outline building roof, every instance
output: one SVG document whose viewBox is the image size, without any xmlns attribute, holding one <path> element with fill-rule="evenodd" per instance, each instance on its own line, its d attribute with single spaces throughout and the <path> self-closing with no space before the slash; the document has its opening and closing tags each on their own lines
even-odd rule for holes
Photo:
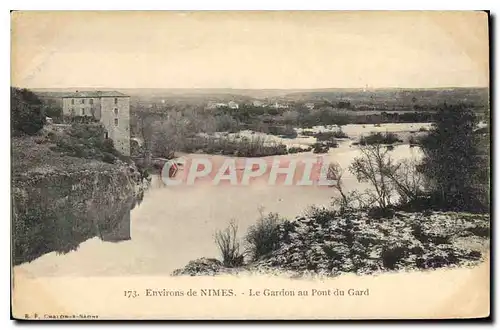
<svg viewBox="0 0 500 330">
<path fill-rule="evenodd" d="M 114 97 L 127 97 L 128 95 L 122 93 L 117 91 L 77 91 L 73 93 L 69 93 L 63 96 L 63 98 L 87 98 Z"/>
</svg>

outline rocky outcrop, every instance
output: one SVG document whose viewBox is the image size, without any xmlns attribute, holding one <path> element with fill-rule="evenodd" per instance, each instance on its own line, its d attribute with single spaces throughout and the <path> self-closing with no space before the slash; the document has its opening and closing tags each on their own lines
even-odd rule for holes
<svg viewBox="0 0 500 330">
<path fill-rule="evenodd" d="M 31 172 L 13 177 L 12 196 L 13 210 L 12 214 L 13 260 L 14 264 L 30 261 L 46 253 L 54 251 L 63 253 L 76 249 L 81 242 L 96 236 L 107 241 L 117 241 L 130 239 L 130 209 L 141 199 L 148 182 L 141 177 L 134 165 L 121 163 L 113 165 L 106 164 L 82 170 L 52 171 L 43 173 Z"/>
</svg>

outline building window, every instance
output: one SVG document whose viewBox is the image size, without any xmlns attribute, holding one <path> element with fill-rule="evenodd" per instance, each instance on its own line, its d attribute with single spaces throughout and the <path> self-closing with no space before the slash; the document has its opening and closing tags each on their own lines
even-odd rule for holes
<svg viewBox="0 0 500 330">
<path fill-rule="evenodd" d="M 118 108 L 114 108 L 114 111 L 115 115 L 118 115 Z"/>
<path fill-rule="evenodd" d="M 118 102 L 118 98 L 114 98 L 114 103 L 117 104 Z"/>
<path fill-rule="evenodd" d="M 118 126 L 118 118 L 115 118 L 114 121 L 115 126 Z"/>
<path fill-rule="evenodd" d="M 72 108 L 71 108 L 70 112 L 71 110 L 71 115 L 74 116 L 75 114 L 75 110 L 76 109 Z"/>
<path fill-rule="evenodd" d="M 85 104 L 85 99 L 81 99 L 81 104 Z"/>
<path fill-rule="evenodd" d="M 90 99 L 89 102 L 90 105 L 93 105 L 93 99 Z"/>
<path fill-rule="evenodd" d="M 74 105 L 75 104 L 75 100 L 73 99 L 71 99 L 71 104 Z"/>
<path fill-rule="evenodd" d="M 81 115 L 84 116 L 85 114 L 85 110 L 83 107 L 81 110 Z"/>
</svg>

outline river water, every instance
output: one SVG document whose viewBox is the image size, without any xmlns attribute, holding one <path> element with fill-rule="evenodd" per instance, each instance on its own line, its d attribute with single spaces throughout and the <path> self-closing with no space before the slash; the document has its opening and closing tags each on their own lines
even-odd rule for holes
<svg viewBox="0 0 500 330">
<path fill-rule="evenodd" d="M 171 187 L 165 186 L 158 176 L 154 176 L 150 187 L 141 203 L 131 210 L 130 219 L 130 240 L 119 242 L 105 242 L 95 237 L 82 243 L 77 250 L 63 255 L 49 253 L 33 261 L 14 267 L 33 276 L 106 276 L 129 275 L 166 275 L 183 266 L 189 261 L 201 257 L 217 257 L 218 253 L 212 236 L 216 230 L 225 228 L 233 218 L 238 223 L 240 236 L 244 234 L 249 226 L 255 223 L 259 216 L 259 211 L 270 212 L 278 212 L 282 217 L 292 218 L 303 213 L 309 205 L 329 205 L 335 193 L 333 189 L 328 187 L 270 186 L 264 183 L 247 186 L 220 186 L 202 185 Z M 330 149 L 329 153 L 323 156 L 328 162 L 336 162 L 346 169 L 355 157 L 360 155 L 359 149 L 351 145 L 352 141 L 344 141 L 337 149 Z M 420 157 L 419 148 L 411 148 L 407 145 L 398 145 L 390 152 L 393 160 Z M 358 183 L 347 170 L 343 178 L 346 190 L 358 189 L 362 190 L 367 186 Z M 301 154 L 278 156 L 299 159 L 313 156 L 311 152 Z M 221 162 L 227 157 L 217 156 L 207 156 L 217 162 Z M 349 128 L 349 135 L 354 135 Z M 194 155 L 184 155 L 189 158 Z"/>
</svg>

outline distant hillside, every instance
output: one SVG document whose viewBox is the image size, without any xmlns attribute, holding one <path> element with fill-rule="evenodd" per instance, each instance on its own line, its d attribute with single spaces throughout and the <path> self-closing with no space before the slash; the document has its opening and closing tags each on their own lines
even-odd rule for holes
<svg viewBox="0 0 500 330">
<path fill-rule="evenodd" d="M 159 89 L 140 88 L 136 89 L 110 88 L 102 88 L 98 90 L 116 90 L 131 96 L 133 103 L 149 102 L 153 103 L 167 101 L 171 103 L 193 103 L 197 104 L 211 101 L 222 102 L 233 100 L 237 102 L 250 102 L 256 99 L 262 99 L 274 101 L 297 102 L 310 102 L 327 101 L 331 102 L 348 101 L 353 105 L 383 105 L 387 107 L 406 107 L 415 105 L 424 106 L 431 106 L 445 102 L 450 103 L 466 102 L 479 107 L 487 107 L 489 103 L 489 88 L 446 88 L 424 89 L 405 89 L 401 88 L 383 89 L 343 89 L 339 88 L 317 89 L 233 89 L 216 88 L 212 89 Z M 77 90 L 86 90 L 86 88 L 67 88 L 63 89 L 32 89 L 42 98 L 59 98 L 65 94 Z"/>
<path fill-rule="evenodd" d="M 448 88 L 444 89 L 375 89 L 367 90 L 339 89 L 317 90 L 293 92 L 286 95 L 285 99 L 292 101 L 297 101 L 306 99 L 311 101 L 324 100 L 334 101 L 339 100 L 349 101 L 354 105 L 362 103 L 372 103 L 376 104 L 383 103 L 387 105 L 418 104 L 423 106 L 436 104 L 436 102 L 459 103 L 457 102 L 473 103 L 477 105 L 487 106 L 489 102 L 489 92 L 487 88 Z"/>
</svg>

